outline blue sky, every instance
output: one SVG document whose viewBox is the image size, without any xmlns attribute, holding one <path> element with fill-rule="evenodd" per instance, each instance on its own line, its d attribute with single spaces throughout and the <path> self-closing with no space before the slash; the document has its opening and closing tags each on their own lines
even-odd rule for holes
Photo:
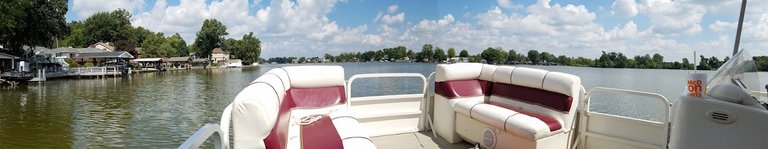
<svg viewBox="0 0 768 149">
<path fill-rule="evenodd" d="M 596 58 L 603 51 L 622 52 L 629 56 L 658 53 L 666 56 L 665 61 L 678 61 L 683 58 L 691 58 L 694 50 L 703 55 L 722 57 L 729 55 L 732 48 L 740 1 L 700 0 L 696 1 L 682 0 L 611 0 L 589 1 L 565 0 L 529 0 L 521 1 L 503 0 L 481 1 L 427 0 L 408 1 L 404 0 L 145 0 L 70 0 L 67 21 L 81 20 L 93 13 L 123 8 L 133 13 L 132 24 L 169 35 L 180 33 L 190 45 L 205 18 L 215 18 L 227 25 L 230 38 L 240 38 L 249 32 L 254 32 L 263 42 L 263 57 L 284 56 L 320 56 L 325 53 L 338 54 L 344 52 L 374 50 L 402 45 L 418 52 L 426 42 L 445 49 L 449 48 L 466 49 L 473 55 L 488 47 L 500 47 L 506 50 L 513 49 L 519 52 L 526 52 L 532 49 L 562 55 Z M 768 2 L 756 1 L 749 4 L 742 43 L 742 47 L 757 55 L 767 55 L 768 39 L 768 10 L 762 10 Z"/>
</svg>

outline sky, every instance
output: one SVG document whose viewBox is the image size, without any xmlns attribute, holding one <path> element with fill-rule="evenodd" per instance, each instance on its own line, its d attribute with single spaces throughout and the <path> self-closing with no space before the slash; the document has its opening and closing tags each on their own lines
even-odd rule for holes
<svg viewBox="0 0 768 149">
<path fill-rule="evenodd" d="M 603 0 L 582 1 L 578 0 L 528 0 L 524 1 L 502 0 L 488 1 L 430 0 L 228 0 L 69 0 L 69 10 L 66 16 L 67 21 L 83 20 L 94 13 L 122 8 L 132 13 L 131 22 L 133 26 L 140 26 L 156 32 L 163 32 L 167 35 L 180 33 L 187 43 L 191 44 L 205 19 L 215 18 L 227 26 L 228 38 L 240 39 L 244 35 L 252 31 L 262 42 L 262 57 L 290 56 L 305 57 L 321 56 L 326 53 L 336 55 L 340 53 L 374 50 L 402 45 L 416 52 L 421 51 L 421 46 L 428 43 L 444 49 L 452 48 L 468 50 L 470 54 L 476 54 L 489 47 L 500 47 L 506 51 L 513 49 L 519 53 L 535 50 L 573 57 L 598 58 L 602 51 L 623 53 L 630 58 L 639 55 L 659 53 L 665 57 L 665 61 L 679 61 L 683 58 L 693 59 L 694 54 L 723 58 L 732 52 L 741 1 L 733 0 Z M 752 55 L 768 55 L 768 8 L 768 1 L 749 1 L 747 8 L 740 48 L 748 50 Z"/>
</svg>

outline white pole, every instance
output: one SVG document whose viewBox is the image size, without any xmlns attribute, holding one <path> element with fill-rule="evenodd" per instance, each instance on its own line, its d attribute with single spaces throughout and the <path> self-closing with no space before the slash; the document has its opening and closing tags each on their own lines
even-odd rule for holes
<svg viewBox="0 0 768 149">
<path fill-rule="evenodd" d="M 698 72 L 697 71 L 696 63 L 697 65 L 696 60 L 696 51 L 694 51 L 694 57 L 693 55 L 694 62 L 693 67 L 694 65 L 694 73 Z"/>
</svg>

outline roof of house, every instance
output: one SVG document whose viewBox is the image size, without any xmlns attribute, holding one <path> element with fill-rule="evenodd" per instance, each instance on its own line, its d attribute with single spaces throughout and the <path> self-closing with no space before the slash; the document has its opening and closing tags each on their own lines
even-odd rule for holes
<svg viewBox="0 0 768 149">
<path fill-rule="evenodd" d="M 5 53 L 0 53 L 0 59 L 18 59 L 21 57 L 19 57 Z"/>
<path fill-rule="evenodd" d="M 159 62 L 163 60 L 162 58 L 140 58 L 136 59 L 130 61 L 132 62 Z"/>
<path fill-rule="evenodd" d="M 122 58 L 131 59 L 135 57 L 125 51 L 117 51 L 115 52 L 106 52 L 88 53 L 81 53 L 74 57 L 75 58 Z"/>
<path fill-rule="evenodd" d="M 77 54 L 82 53 L 93 53 L 110 52 L 105 50 L 94 48 L 66 48 L 48 49 L 44 49 L 46 48 L 40 49 L 39 48 L 35 50 L 35 54 L 47 54 L 66 53 L 73 53 Z"/>
<path fill-rule="evenodd" d="M 171 57 L 169 58 L 165 58 L 164 61 L 169 62 L 186 62 L 190 60 L 190 57 Z"/>
<path fill-rule="evenodd" d="M 115 47 L 110 44 L 112 43 L 106 42 L 107 43 L 102 42 L 98 42 L 94 44 L 88 47 L 91 48 L 96 48 L 97 45 L 100 45 L 104 47 L 108 50 L 114 51 L 115 49 Z"/>
<path fill-rule="evenodd" d="M 221 48 L 214 48 L 212 52 L 212 54 L 224 54 L 224 50 Z"/>
</svg>

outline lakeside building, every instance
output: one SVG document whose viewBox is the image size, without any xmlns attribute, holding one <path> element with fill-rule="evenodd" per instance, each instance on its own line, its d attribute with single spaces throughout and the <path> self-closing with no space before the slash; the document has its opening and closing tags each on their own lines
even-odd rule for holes
<svg viewBox="0 0 768 149">
<path fill-rule="evenodd" d="M 191 66 L 189 67 L 194 68 L 206 68 L 209 63 L 210 62 L 206 59 L 200 58 L 193 58 L 191 64 L 190 62 Z"/>
<path fill-rule="evenodd" d="M 108 42 L 98 42 L 90 46 L 88 47 L 90 48 L 94 48 L 108 51 L 112 52 L 117 50 L 116 49 L 112 43 Z"/>
<path fill-rule="evenodd" d="M 174 57 L 164 58 L 163 60 L 165 67 L 168 67 L 180 69 L 190 69 L 193 61 L 193 58 L 188 56 L 186 57 Z"/>
<path fill-rule="evenodd" d="M 164 70 L 164 65 L 163 58 L 137 58 L 137 59 L 130 60 L 134 67 L 138 68 L 139 71 L 148 71 L 153 70 L 160 71 Z"/>
<path fill-rule="evenodd" d="M 0 73 L 9 71 L 14 70 L 16 66 L 15 65 L 16 61 L 17 61 L 21 58 L 19 57 L 5 53 L 0 52 Z"/>
<path fill-rule="evenodd" d="M 229 60 L 229 54 L 228 54 L 221 48 L 214 48 L 210 56 L 211 61 L 215 62 L 213 63 L 218 63 L 220 61 L 224 61 Z"/>
</svg>

